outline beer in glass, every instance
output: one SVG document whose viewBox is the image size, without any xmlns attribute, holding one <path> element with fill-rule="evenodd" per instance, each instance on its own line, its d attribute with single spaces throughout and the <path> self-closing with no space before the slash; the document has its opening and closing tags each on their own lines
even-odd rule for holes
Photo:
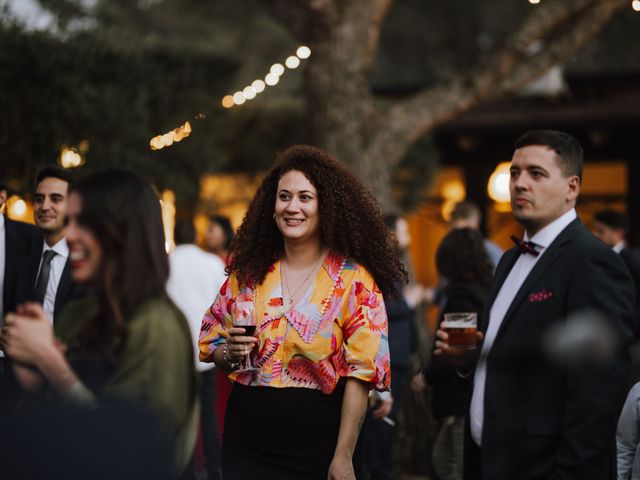
<svg viewBox="0 0 640 480">
<path fill-rule="evenodd" d="M 463 349 L 472 349 L 476 348 L 477 338 L 477 313 L 473 312 L 458 312 L 454 313 L 445 313 L 444 318 L 441 324 L 441 329 L 448 334 L 448 344 L 452 347 Z"/>
</svg>

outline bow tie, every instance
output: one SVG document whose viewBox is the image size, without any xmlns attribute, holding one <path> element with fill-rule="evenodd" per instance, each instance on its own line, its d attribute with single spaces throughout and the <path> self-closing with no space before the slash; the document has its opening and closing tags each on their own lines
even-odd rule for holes
<svg viewBox="0 0 640 480">
<path fill-rule="evenodd" d="M 513 235 L 510 238 L 520 250 L 523 254 L 530 254 L 536 257 L 541 253 L 537 250 L 537 246 L 535 243 L 528 241 L 524 241 Z"/>
</svg>

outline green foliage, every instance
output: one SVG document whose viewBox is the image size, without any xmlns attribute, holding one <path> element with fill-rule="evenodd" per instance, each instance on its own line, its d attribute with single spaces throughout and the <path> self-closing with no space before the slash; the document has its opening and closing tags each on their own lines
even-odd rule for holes
<svg viewBox="0 0 640 480">
<path fill-rule="evenodd" d="M 0 52 L 0 104 L 3 114 L 0 119 L 0 149 L 2 160 L 0 166 L 8 176 L 22 180 L 22 189 L 28 190 L 38 165 L 56 162 L 62 145 L 76 146 L 83 138 L 89 141 L 86 170 L 106 165 L 126 165 L 153 179 L 159 186 L 175 188 L 179 199 L 190 204 L 196 202 L 199 176 L 204 172 L 217 170 L 227 160 L 216 153 L 214 138 L 222 118 L 197 121 L 193 117 L 219 100 L 238 64 L 227 58 L 198 56 L 185 56 L 159 51 L 116 51 L 89 34 L 81 34 L 64 41 L 44 33 L 27 33 L 11 27 L 0 30 L 0 41 L 4 47 Z M 188 119 L 193 123 L 194 134 L 181 143 L 160 151 L 150 151 L 149 140 L 154 136 L 174 129 Z"/>
</svg>

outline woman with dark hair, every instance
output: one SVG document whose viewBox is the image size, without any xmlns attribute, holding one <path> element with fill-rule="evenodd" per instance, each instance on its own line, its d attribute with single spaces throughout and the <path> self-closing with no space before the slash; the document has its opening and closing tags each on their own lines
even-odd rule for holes
<svg viewBox="0 0 640 480">
<path fill-rule="evenodd" d="M 234 384 L 227 407 L 222 457 L 224 480 L 253 478 L 276 479 L 354 479 L 353 457 L 360 428 L 366 409 L 369 389 L 388 390 L 390 382 L 387 320 L 382 294 L 392 293 L 396 282 L 405 276 L 390 230 L 385 226 L 374 198 L 348 169 L 321 149 L 303 145 L 284 150 L 260 186 L 233 243 L 230 277 L 202 322 L 199 357 L 229 371 Z M 240 317 L 252 318 L 256 326 L 256 337 L 248 335 L 244 328 L 233 326 Z M 249 350 L 255 370 L 238 370 L 239 364 Z"/>
<path fill-rule="evenodd" d="M 436 265 L 439 275 L 448 281 L 444 292 L 446 299 L 440 314 L 439 327 L 447 313 L 468 312 L 477 313 L 480 324 L 492 278 L 493 268 L 483 243 L 483 238 L 477 230 L 469 228 L 451 229 L 439 245 L 436 254 Z M 427 383 L 431 386 L 432 392 L 431 404 L 434 417 L 439 421 L 438 429 L 432 452 L 432 464 L 438 480 L 461 480 L 464 418 L 467 411 L 472 378 L 469 373 L 456 368 L 448 361 L 432 354 L 431 362 L 424 372 Z"/>
<path fill-rule="evenodd" d="M 229 254 L 234 236 L 233 229 L 230 220 L 226 216 L 218 215 L 209 215 L 209 221 L 205 235 L 205 249 L 221 257 L 223 261 L 227 264 L 229 259 Z"/>
<path fill-rule="evenodd" d="M 119 400 L 149 412 L 164 429 L 167 438 L 173 440 L 172 477 L 178 477 L 190 460 L 195 440 L 197 412 L 196 379 L 189 327 L 183 315 L 167 297 L 165 290 L 169 269 L 165 248 L 160 203 L 150 184 L 137 175 L 124 170 L 113 169 L 92 175 L 77 183 L 71 190 L 66 214 L 67 228 L 66 234 L 74 280 L 89 287 L 93 295 L 67 305 L 53 330 L 39 304 L 30 303 L 20 306 L 15 314 L 8 315 L 3 335 L 5 351 L 16 363 L 16 376 L 27 390 L 45 390 L 45 394 L 61 397 L 77 405 L 96 408 L 104 401 Z"/>
</svg>

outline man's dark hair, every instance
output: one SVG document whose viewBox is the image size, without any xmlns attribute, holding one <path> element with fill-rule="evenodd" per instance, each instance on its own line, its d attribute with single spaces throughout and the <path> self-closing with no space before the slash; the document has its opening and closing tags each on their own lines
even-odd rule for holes
<svg viewBox="0 0 640 480">
<path fill-rule="evenodd" d="M 40 182 L 47 178 L 57 178 L 64 181 L 68 183 L 68 190 L 72 187 L 74 179 L 73 174 L 68 170 L 55 165 L 46 165 L 39 170 L 36 176 L 35 189 L 36 189 Z"/>
<path fill-rule="evenodd" d="M 582 181 L 584 164 L 584 158 L 583 149 L 575 138 L 568 134 L 560 131 L 550 130 L 535 130 L 524 133 L 514 144 L 514 149 L 524 148 L 523 147 L 536 145 L 549 147 L 557 153 L 557 161 L 562 173 L 566 178 L 577 174 L 581 183 Z"/>
<path fill-rule="evenodd" d="M 214 214 L 209 216 L 209 222 L 218 224 L 221 227 L 224 233 L 225 237 L 225 241 L 224 246 L 225 250 L 230 250 L 234 237 L 234 231 L 230 221 L 228 217 L 221 215 Z"/>
<path fill-rule="evenodd" d="M 177 220 L 174 229 L 174 238 L 176 245 L 187 244 L 191 244 L 195 242 L 196 234 L 195 229 L 191 220 Z"/>
<path fill-rule="evenodd" d="M 8 187 L 4 176 L 1 172 L 0 174 L 0 191 L 8 191 Z"/>
<path fill-rule="evenodd" d="M 599 222 L 605 225 L 610 228 L 622 230 L 626 234 L 629 227 L 629 223 L 627 218 L 625 214 L 621 212 L 609 209 L 607 209 L 596 213 L 594 216 L 594 220 Z"/>
</svg>

